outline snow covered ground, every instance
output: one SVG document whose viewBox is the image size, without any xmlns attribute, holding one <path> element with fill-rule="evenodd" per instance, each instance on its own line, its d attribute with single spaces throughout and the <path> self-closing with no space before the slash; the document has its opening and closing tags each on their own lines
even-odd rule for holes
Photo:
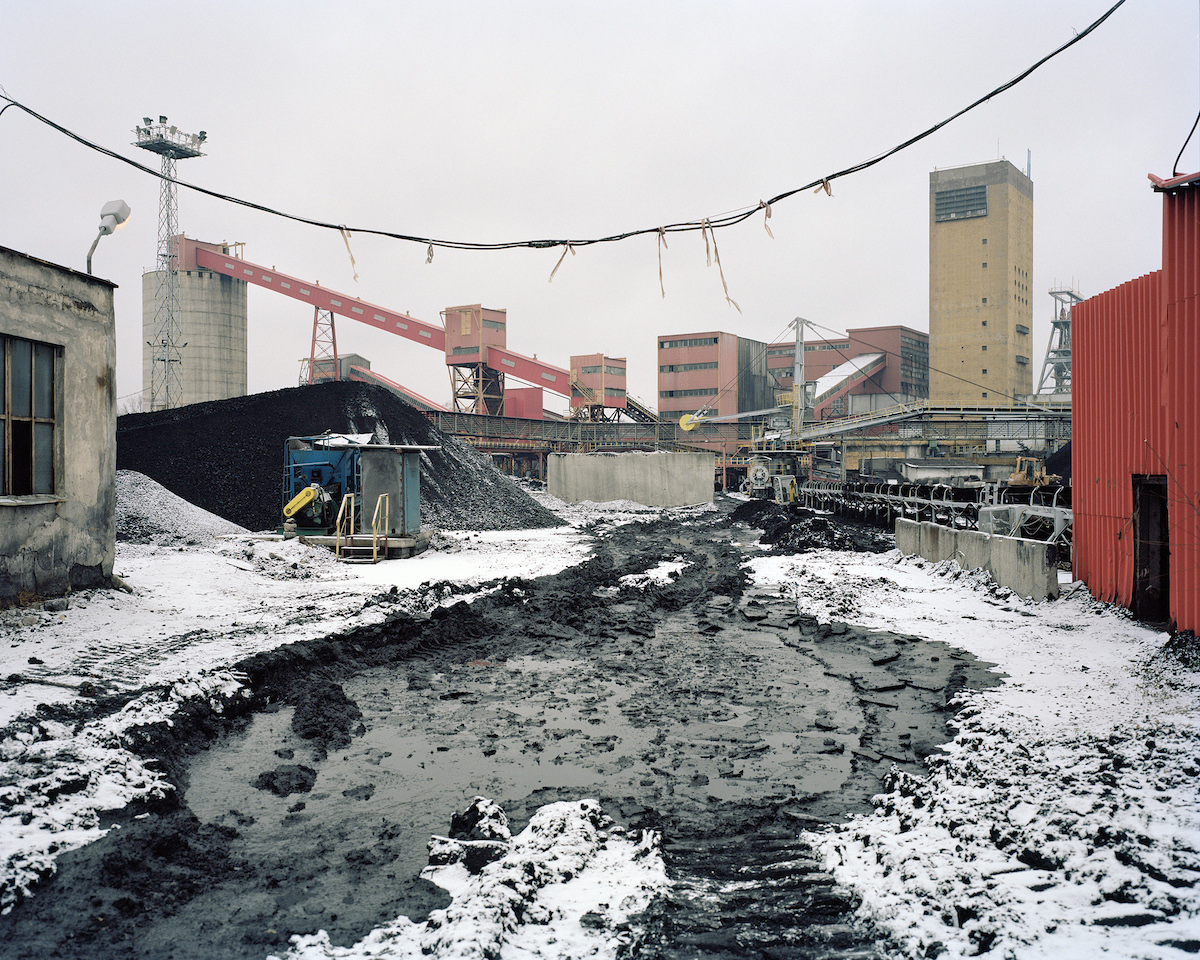
<svg viewBox="0 0 1200 960">
<path fill-rule="evenodd" d="M 1161 652 L 1167 639 L 1075 589 L 1054 603 L 1029 604 L 975 574 L 892 555 L 821 552 L 792 557 L 762 556 L 748 562 L 755 581 L 793 598 L 801 612 L 954 644 L 998 665 L 1008 679 L 984 693 L 969 693 L 956 740 L 931 762 L 928 778 L 897 775 L 872 814 L 811 837 L 839 881 L 862 896 L 861 917 L 887 933 L 889 946 L 899 956 L 1114 957 L 1179 957 L 1197 952 L 1200 936 L 1200 734 L 1196 709 L 1200 677 Z M 117 571 L 133 590 L 77 593 L 66 610 L 0 612 L 0 724 L 0 909 L 6 910 L 31 882 L 52 872 L 57 854 L 102 835 L 103 811 L 168 788 L 159 776 L 122 747 L 123 732 L 192 698 L 219 704 L 241 695 L 241 681 L 226 668 L 238 659 L 279 644 L 379 621 L 390 612 L 427 610 L 452 594 L 440 584 L 479 585 L 502 576 L 532 577 L 564 569 L 588 555 L 585 527 L 657 518 L 660 511 L 631 504 L 570 506 L 547 502 L 572 525 L 548 530 L 437 534 L 433 550 L 409 560 L 364 567 L 338 566 L 320 549 L 238 535 L 148 535 L 149 543 L 119 545 Z M 562 844 L 514 838 L 510 852 L 475 878 L 446 867 L 435 875 L 456 901 L 433 925 L 389 924 L 353 948 L 331 948 L 317 937 L 294 944 L 293 957 L 417 956 L 414 946 L 487 907 L 496 923 L 476 936 L 477 955 L 503 941 L 503 957 L 611 956 L 617 941 L 610 930 L 583 932 L 580 919 L 601 902 L 633 909 L 665 881 L 651 838 L 621 838 L 591 808 L 576 804 L 546 814 Z M 538 924 L 504 925 L 500 872 L 575 855 L 602 869 L 547 871 L 538 895 L 546 910 Z M 85 680 L 99 688 L 146 690 L 117 714 L 79 725 L 37 717 L 37 704 L 69 704 Z M 468 957 L 471 935 L 454 940 Z M 687 523 L 696 510 L 673 514 Z"/>
<path fill-rule="evenodd" d="M 1015 597 L 980 574 L 892 555 L 817 554 L 756 558 L 750 565 L 759 584 L 777 584 L 806 613 L 951 643 L 995 664 L 1008 678 L 990 691 L 968 693 L 954 742 L 932 762 L 928 779 L 896 774 L 874 813 L 836 830 L 810 835 L 838 880 L 862 896 L 861 916 L 886 930 L 900 955 L 957 957 L 979 954 L 1019 958 L 1179 957 L 1200 951 L 1200 715 L 1197 711 L 1200 675 L 1161 651 L 1169 636 L 1143 628 L 1119 610 L 1099 605 L 1078 586 L 1058 601 L 1034 604 Z"/>
</svg>

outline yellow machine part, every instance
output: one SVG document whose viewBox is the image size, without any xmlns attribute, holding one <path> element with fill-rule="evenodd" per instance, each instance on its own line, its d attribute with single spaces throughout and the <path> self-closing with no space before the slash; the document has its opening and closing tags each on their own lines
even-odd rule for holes
<svg viewBox="0 0 1200 960">
<path fill-rule="evenodd" d="M 694 416 L 690 414 L 683 414 L 679 421 L 681 429 L 688 431 L 695 429 Z"/>
<path fill-rule="evenodd" d="M 310 486 L 303 490 L 288 502 L 284 508 L 284 515 L 289 518 L 293 516 L 311 502 L 317 495 L 316 487 Z"/>
</svg>

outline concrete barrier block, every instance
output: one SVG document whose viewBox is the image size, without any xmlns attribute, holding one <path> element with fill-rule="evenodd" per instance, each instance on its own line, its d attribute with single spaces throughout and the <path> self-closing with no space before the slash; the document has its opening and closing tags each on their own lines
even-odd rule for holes
<svg viewBox="0 0 1200 960">
<path fill-rule="evenodd" d="M 933 562 L 955 559 L 964 570 L 986 569 L 996 582 L 1011 589 L 1019 595 L 1037 600 L 1052 599 L 1058 597 L 1057 547 L 1045 542 L 991 535 L 977 531 L 957 530 L 929 522 L 916 523 L 898 518 L 895 527 L 897 548 L 906 555 L 919 555 Z"/>
<path fill-rule="evenodd" d="M 897 548 L 904 556 L 920 555 L 920 524 L 900 517 L 895 520 L 895 539 Z"/>
<path fill-rule="evenodd" d="M 714 455 L 706 453 L 631 452 L 619 454 L 551 454 L 547 459 L 547 489 L 550 494 L 566 502 L 628 500 L 650 506 L 681 506 L 713 502 Z"/>
<path fill-rule="evenodd" d="M 957 548 L 954 530 L 931 522 L 921 522 L 921 532 L 922 554 L 925 558 L 935 562 L 940 562 L 954 557 Z"/>
</svg>

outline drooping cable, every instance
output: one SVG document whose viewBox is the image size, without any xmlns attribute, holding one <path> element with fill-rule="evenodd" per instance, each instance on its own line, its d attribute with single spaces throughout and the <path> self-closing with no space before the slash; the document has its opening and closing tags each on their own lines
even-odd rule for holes
<svg viewBox="0 0 1200 960">
<path fill-rule="evenodd" d="M 1179 175 L 1179 164 L 1186 146 L 1190 141 L 1200 123 L 1200 113 L 1198 113 L 1195 121 L 1177 156 L 1172 168 L 1173 176 Z"/>
<path fill-rule="evenodd" d="M 160 172 L 93 142 L 42 115 L 4 93 L 1 98 L 9 102 L 0 112 L 12 106 L 86 147 L 159 179 L 168 179 L 189 190 L 264 213 L 323 229 L 369 234 L 419 244 L 423 247 L 484 251 L 523 248 L 541 249 L 564 246 L 581 247 L 600 243 L 617 242 L 641 235 L 704 231 L 734 226 L 757 212 L 806 190 L 823 189 L 831 195 L 829 182 L 867 169 L 925 139 L 955 120 L 1017 85 L 1046 63 L 1082 40 L 1108 19 L 1126 0 L 1118 1 L 1086 28 L 1010 80 L 943 120 L 883 153 L 850 167 L 815 179 L 808 183 L 746 207 L 720 215 L 663 225 L 633 229 L 606 236 L 584 239 L 553 239 L 506 241 L 490 243 L 431 238 L 374 228 L 348 226 L 288 213 L 254 202 L 164 176 Z"/>
</svg>

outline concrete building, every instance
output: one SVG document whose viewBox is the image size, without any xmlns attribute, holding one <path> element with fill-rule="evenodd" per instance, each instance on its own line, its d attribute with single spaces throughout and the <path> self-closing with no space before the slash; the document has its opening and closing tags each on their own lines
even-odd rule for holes
<svg viewBox="0 0 1200 960">
<path fill-rule="evenodd" d="M 805 342 L 805 380 L 822 384 L 813 397 L 817 400 L 813 419 L 825 419 L 870 412 L 929 397 L 929 334 L 901 325 L 849 329 L 845 337 Z M 768 351 L 768 369 L 779 386 L 790 389 L 793 384 L 795 341 L 770 344 Z M 851 363 L 866 357 L 876 357 L 874 361 Z"/>
<path fill-rule="evenodd" d="M 1032 311 L 1030 286 L 1032 266 L 1033 187 L 1030 178 L 1004 159 L 981 164 L 936 170 L 930 174 L 929 220 L 930 400 L 937 405 L 1011 406 L 1015 397 L 1032 394 Z"/>
<path fill-rule="evenodd" d="M 684 414 L 706 409 L 714 416 L 723 416 L 775 406 L 775 383 L 767 368 L 768 344 L 718 331 L 697 333 L 662 335 L 658 337 L 658 406 L 661 417 L 677 419 Z"/>
<path fill-rule="evenodd" d="M 195 253 L 197 247 L 227 255 L 235 251 L 229 245 L 189 242 L 180 237 L 179 288 L 181 375 L 181 405 L 224 399 L 247 395 L 247 283 L 196 266 Z M 150 409 L 152 369 L 156 354 L 161 358 L 161 346 L 156 344 L 155 299 L 158 271 L 142 274 L 143 318 L 143 394 L 146 410 Z"/>
<path fill-rule="evenodd" d="M 45 597 L 109 582 L 115 555 L 115 502 L 116 424 L 114 284 L 0 246 L 0 491 L 0 607 L 28 595 Z"/>
</svg>

